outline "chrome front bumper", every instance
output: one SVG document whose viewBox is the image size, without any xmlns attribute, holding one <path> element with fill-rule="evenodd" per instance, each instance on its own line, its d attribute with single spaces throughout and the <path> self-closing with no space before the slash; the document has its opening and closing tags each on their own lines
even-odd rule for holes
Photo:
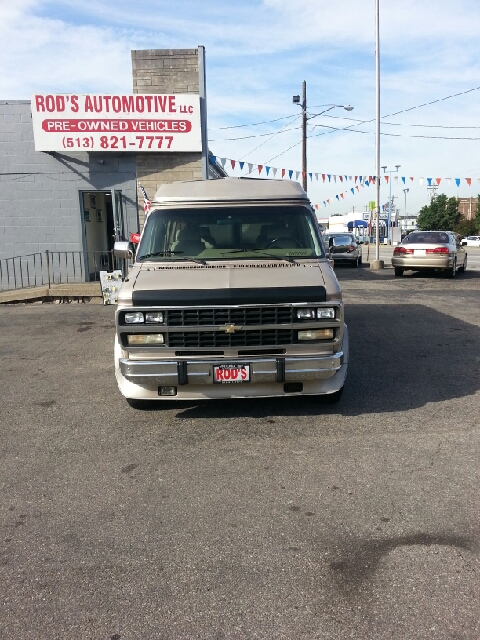
<svg viewBox="0 0 480 640">
<path fill-rule="evenodd" d="M 125 379 L 134 384 L 150 386 L 175 386 L 189 384 L 213 384 L 213 365 L 232 364 L 236 362 L 250 364 L 251 378 L 251 383 L 268 382 L 284 382 L 327 379 L 333 376 L 341 367 L 344 363 L 344 356 L 343 351 L 333 355 L 309 357 L 250 358 L 215 360 L 148 360 L 138 361 L 121 358 L 119 362 L 120 372 Z"/>
</svg>

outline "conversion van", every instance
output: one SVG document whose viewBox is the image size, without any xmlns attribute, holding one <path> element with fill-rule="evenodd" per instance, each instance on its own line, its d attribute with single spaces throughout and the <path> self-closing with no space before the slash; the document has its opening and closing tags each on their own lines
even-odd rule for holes
<svg viewBox="0 0 480 640">
<path fill-rule="evenodd" d="M 292 181 L 236 178 L 224 178 L 214 180 L 178 182 L 161 186 L 155 196 L 137 248 L 128 242 L 115 243 L 116 256 L 134 260 L 119 292 L 116 314 L 115 371 L 120 391 L 132 406 L 138 407 L 150 400 L 186 400 L 304 395 L 319 395 L 336 402 L 342 394 L 348 366 L 348 337 L 340 286 L 326 254 L 314 210 L 300 184 Z"/>
</svg>

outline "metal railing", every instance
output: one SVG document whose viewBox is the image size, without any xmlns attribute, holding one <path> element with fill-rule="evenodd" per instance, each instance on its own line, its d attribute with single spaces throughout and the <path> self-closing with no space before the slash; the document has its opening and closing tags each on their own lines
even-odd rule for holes
<svg viewBox="0 0 480 640">
<path fill-rule="evenodd" d="M 58 284 L 92 282 L 100 281 L 100 271 L 111 271 L 124 268 L 123 262 L 114 257 L 112 252 L 54 251 L 45 250 L 45 252 L 13 257 L 0 260 L 0 291 L 11 290 Z"/>
</svg>

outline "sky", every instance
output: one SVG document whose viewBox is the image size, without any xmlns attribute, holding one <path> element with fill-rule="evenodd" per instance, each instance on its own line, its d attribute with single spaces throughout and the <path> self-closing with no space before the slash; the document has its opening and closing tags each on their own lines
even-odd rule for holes
<svg viewBox="0 0 480 640">
<path fill-rule="evenodd" d="M 188 49 L 205 46 L 209 148 L 231 176 L 250 174 L 255 177 L 279 177 L 282 171 L 301 181 L 302 159 L 301 108 L 292 102 L 293 95 L 302 95 L 302 82 L 306 81 L 308 125 L 307 129 L 308 193 L 320 217 L 364 210 L 375 197 L 375 186 L 361 186 L 358 176 L 375 176 L 375 0 L 235 0 L 135 0 L 0 0 L 0 37 L 3 44 L 0 53 L 0 100 L 29 100 L 32 93 L 132 93 L 131 49 Z M 400 213 L 415 214 L 430 201 L 427 178 L 440 181 L 437 192 L 459 197 L 477 197 L 480 187 L 480 3 L 476 0 L 380 0 L 381 134 L 381 166 L 386 166 L 392 182 L 381 179 L 381 203 L 387 202 L 391 192 Z M 354 106 L 352 111 L 343 110 L 342 105 Z M 240 172 L 239 161 L 246 163 Z"/>
</svg>

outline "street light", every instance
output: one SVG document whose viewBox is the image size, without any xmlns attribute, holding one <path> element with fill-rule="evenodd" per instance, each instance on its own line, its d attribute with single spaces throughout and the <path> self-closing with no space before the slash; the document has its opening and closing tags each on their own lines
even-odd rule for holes
<svg viewBox="0 0 480 640">
<path fill-rule="evenodd" d="M 336 105 L 338 104 L 327 105 L 330 107 L 319 113 L 307 117 L 306 81 L 303 81 L 302 86 L 302 101 L 300 101 L 300 95 L 293 95 L 293 103 L 299 105 L 302 110 L 302 185 L 304 190 L 307 191 L 307 121 L 313 118 L 323 114 L 332 109 L 338 107 L 343 108 L 348 111 L 352 111 L 354 107 L 350 105 Z"/>
<path fill-rule="evenodd" d="M 409 193 L 409 188 L 405 188 L 404 190 L 403 188 L 405 203 L 405 207 L 404 220 L 405 230 L 406 232 L 407 217 L 406 202 L 406 198 L 408 191 Z"/>
<path fill-rule="evenodd" d="M 397 172 L 401 165 L 395 165 L 395 170 L 391 170 L 387 171 L 387 166 L 381 166 L 385 173 L 389 173 L 389 198 L 388 213 L 388 217 L 387 240 L 391 242 L 391 217 L 392 197 L 391 192 L 392 188 L 391 181 L 391 174 Z"/>
</svg>

